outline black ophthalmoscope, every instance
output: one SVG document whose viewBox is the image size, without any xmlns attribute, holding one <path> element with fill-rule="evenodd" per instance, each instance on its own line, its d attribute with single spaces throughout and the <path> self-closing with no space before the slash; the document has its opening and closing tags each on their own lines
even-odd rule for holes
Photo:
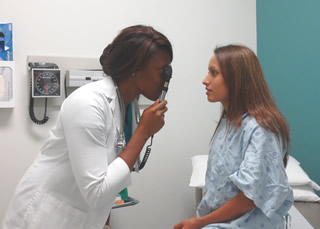
<svg viewBox="0 0 320 229">
<path fill-rule="evenodd" d="M 170 65 L 168 65 L 163 68 L 162 77 L 164 78 L 165 82 L 163 87 L 162 92 L 159 98 L 160 102 L 164 100 L 168 90 L 168 86 L 171 78 L 172 78 L 172 66 Z M 152 146 L 153 134 L 151 137 L 151 141 L 149 145 L 147 146 L 145 154 L 141 163 L 139 167 L 139 170 L 142 170 L 144 167 L 146 163 L 151 152 L 151 148 L 150 147 Z"/>
<path fill-rule="evenodd" d="M 165 81 L 162 92 L 159 98 L 160 100 L 160 102 L 164 100 L 167 92 L 168 91 L 168 87 L 170 80 L 172 76 L 172 69 L 171 65 L 168 65 L 163 68 L 162 78 L 163 77 Z"/>
</svg>

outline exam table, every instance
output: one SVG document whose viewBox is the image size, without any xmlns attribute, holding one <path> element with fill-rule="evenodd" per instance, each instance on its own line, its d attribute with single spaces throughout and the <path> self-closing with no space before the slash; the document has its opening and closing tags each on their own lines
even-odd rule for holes
<svg viewBox="0 0 320 229">
<path fill-rule="evenodd" d="M 291 218 L 291 229 L 320 229 L 320 198 L 314 190 L 320 191 L 320 186 L 310 179 L 310 178 L 300 166 L 300 162 L 291 156 L 289 156 L 288 165 L 287 163 L 286 171 L 288 178 L 289 183 L 293 190 L 295 203 L 289 211 Z M 192 162 L 192 173 L 189 186 L 195 188 L 195 197 L 196 207 L 200 203 L 202 196 L 202 188 L 204 187 L 205 179 L 205 175 L 207 164 L 207 155 L 197 155 L 191 158 Z"/>
</svg>

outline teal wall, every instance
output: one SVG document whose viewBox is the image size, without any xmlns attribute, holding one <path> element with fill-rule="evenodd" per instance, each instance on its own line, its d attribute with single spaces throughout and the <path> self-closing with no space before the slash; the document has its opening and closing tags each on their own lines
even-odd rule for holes
<svg viewBox="0 0 320 229">
<path fill-rule="evenodd" d="M 291 149 L 290 154 L 300 161 L 301 166 L 316 183 L 320 184 L 320 84 L 320 0 L 257 0 L 257 53 L 260 60 L 267 81 L 280 110 L 288 120 L 291 131 Z"/>
</svg>

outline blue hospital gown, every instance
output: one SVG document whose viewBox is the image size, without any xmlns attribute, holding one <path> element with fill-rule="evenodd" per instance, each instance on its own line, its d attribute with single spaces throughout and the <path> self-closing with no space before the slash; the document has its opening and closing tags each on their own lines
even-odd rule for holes
<svg viewBox="0 0 320 229">
<path fill-rule="evenodd" d="M 253 228 L 278 229 L 284 229 L 284 218 L 293 203 L 293 194 L 292 190 L 289 186 L 283 163 L 283 159 L 287 147 L 283 147 L 275 135 L 261 127 L 252 116 L 245 114 L 243 120 L 241 127 L 235 131 L 227 129 L 226 118 L 222 119 L 216 133 L 209 153 L 205 184 L 204 195 L 198 207 L 197 212 L 198 217 L 205 216 L 218 208 L 237 195 L 242 191 L 247 197 L 254 201 L 256 208 L 238 218 L 228 222 L 210 224 L 204 227 L 205 229 L 230 228 L 244 228 L 249 229 Z"/>
</svg>

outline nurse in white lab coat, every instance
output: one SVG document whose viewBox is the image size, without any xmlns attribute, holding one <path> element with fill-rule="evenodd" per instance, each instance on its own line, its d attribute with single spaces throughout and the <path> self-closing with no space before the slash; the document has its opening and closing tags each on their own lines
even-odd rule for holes
<svg viewBox="0 0 320 229">
<path fill-rule="evenodd" d="M 124 188 L 130 185 L 130 174 L 138 156 L 148 138 L 160 130 L 164 124 L 164 114 L 167 110 L 166 101 L 160 102 L 158 100 L 164 82 L 161 76 L 162 71 L 165 66 L 169 65 L 173 57 L 171 44 L 165 36 L 151 27 L 139 25 L 124 29 L 104 51 L 100 59 L 101 64 L 106 75 L 105 79 L 88 84 L 76 90 L 64 101 L 56 124 L 51 130 L 48 138 L 35 160 L 18 184 L 2 224 L 2 229 L 102 229 L 107 219 L 116 195 Z M 125 107 L 140 94 L 156 102 L 145 110 L 133 135 L 125 148 L 121 148 Z"/>
</svg>

